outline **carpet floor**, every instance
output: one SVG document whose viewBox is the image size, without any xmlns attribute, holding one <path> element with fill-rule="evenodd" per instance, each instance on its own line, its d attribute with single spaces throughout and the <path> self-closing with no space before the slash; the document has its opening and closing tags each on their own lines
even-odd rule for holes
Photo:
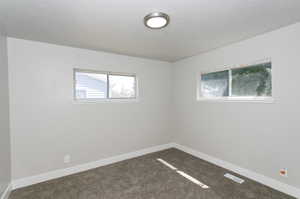
<svg viewBox="0 0 300 199">
<path fill-rule="evenodd" d="M 11 194 L 9 199 L 294 199 L 292 197 L 222 168 L 195 157 L 176 149 L 169 149 L 136 158 L 101 167 L 72 175 L 52 180 L 27 187 L 15 190 Z M 240 184 L 224 177 L 224 173 L 230 173 L 245 180 L 244 183 Z"/>
</svg>

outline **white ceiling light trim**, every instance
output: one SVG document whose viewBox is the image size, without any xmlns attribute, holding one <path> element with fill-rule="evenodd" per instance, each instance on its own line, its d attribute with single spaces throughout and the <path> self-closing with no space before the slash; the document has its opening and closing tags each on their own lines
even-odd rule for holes
<svg viewBox="0 0 300 199">
<path fill-rule="evenodd" d="M 146 27 L 153 29 L 160 29 L 165 27 L 169 24 L 170 20 L 170 18 L 167 14 L 160 12 L 154 12 L 149 14 L 144 17 L 144 23 Z"/>
</svg>

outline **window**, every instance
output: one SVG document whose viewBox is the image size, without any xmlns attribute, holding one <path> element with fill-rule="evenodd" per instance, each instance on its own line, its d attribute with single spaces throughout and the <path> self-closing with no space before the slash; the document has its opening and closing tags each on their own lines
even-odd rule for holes
<svg viewBox="0 0 300 199">
<path fill-rule="evenodd" d="M 229 94 L 229 71 L 221 71 L 219 72 L 215 72 L 204 74 L 201 75 L 201 86 L 202 96 L 205 97 L 217 97 L 228 96 Z"/>
<path fill-rule="evenodd" d="M 272 97 L 272 66 L 271 62 L 266 62 L 258 64 L 242 67 L 229 69 L 222 71 L 206 73 L 202 73 L 200 78 L 199 95 L 198 97 L 201 99 L 264 99 Z"/>
<path fill-rule="evenodd" d="M 242 68 L 232 69 L 232 96 L 270 96 L 272 95 L 271 72 L 271 63 L 263 63 L 265 64 L 260 64 L 252 66 Z"/>
<path fill-rule="evenodd" d="M 107 98 L 107 74 L 96 73 L 84 72 L 77 71 L 75 72 L 76 88 L 76 99 L 103 99 Z"/>
<path fill-rule="evenodd" d="M 84 99 L 136 99 L 136 75 L 128 74 L 123 74 L 107 72 L 100 72 L 84 70 L 76 69 L 75 68 L 74 73 L 75 99 L 79 100 Z"/>
<path fill-rule="evenodd" d="M 109 94 L 110 98 L 134 98 L 135 96 L 135 77 L 133 76 L 115 75 L 109 75 Z"/>
</svg>

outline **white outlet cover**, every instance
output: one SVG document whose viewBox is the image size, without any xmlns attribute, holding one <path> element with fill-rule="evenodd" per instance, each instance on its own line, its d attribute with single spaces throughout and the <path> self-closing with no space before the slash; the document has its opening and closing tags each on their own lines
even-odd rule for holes
<svg viewBox="0 0 300 199">
<path fill-rule="evenodd" d="M 71 156 L 69 155 L 65 155 L 64 158 L 64 163 L 70 163 L 71 159 Z"/>
</svg>

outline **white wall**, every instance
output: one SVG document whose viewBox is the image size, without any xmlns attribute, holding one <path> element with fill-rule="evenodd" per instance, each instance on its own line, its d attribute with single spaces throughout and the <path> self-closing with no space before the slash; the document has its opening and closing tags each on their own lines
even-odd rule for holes
<svg viewBox="0 0 300 199">
<path fill-rule="evenodd" d="M 180 61 L 174 64 L 174 84 L 173 93 L 175 112 L 176 117 L 173 123 L 177 132 L 176 142 L 190 147 L 196 150 L 229 162 L 300 188 L 300 174 L 299 170 L 300 160 L 300 149 L 299 145 L 300 135 L 300 105 L 300 94 L 299 90 L 300 80 L 299 76 L 300 72 L 300 23 L 225 47 Z M 210 102 L 196 101 L 197 74 L 203 70 L 220 69 L 224 67 L 241 64 L 247 64 L 265 58 L 272 58 L 273 88 L 274 103 L 268 104 L 264 103 L 234 102 Z M 288 168 L 288 178 L 280 177 L 278 171 L 282 168 Z"/>
<path fill-rule="evenodd" d="M 12 162 L 12 174 L 13 180 L 50 171 L 98 160 L 104 158 L 137 150 L 152 146 L 168 143 L 170 139 L 169 122 L 170 81 L 171 69 L 169 63 L 92 51 L 23 40 L 8 38 L 9 76 L 10 80 L 11 116 Z M 139 81 L 139 101 L 128 103 L 77 103 L 73 101 L 73 70 L 76 66 L 76 68 L 121 72 L 137 73 Z M 73 161 L 69 164 L 63 163 L 64 154 L 70 154 Z"/>
<path fill-rule="evenodd" d="M 300 162 L 299 133 L 300 97 L 299 86 L 300 61 L 299 57 L 300 47 L 300 23 L 253 38 L 171 64 L 162 62 L 54 45 L 43 43 L 9 38 L 8 43 L 12 154 L 12 169 L 13 179 L 17 179 L 88 162 L 152 146 L 175 141 L 199 151 L 300 188 L 300 173 L 298 169 Z M 204 102 L 196 101 L 197 74 L 203 70 L 219 69 L 234 65 L 245 64 L 271 57 L 273 64 L 273 89 L 274 103 L 228 102 Z M 133 73 L 137 73 L 139 79 L 140 101 L 131 103 L 77 103 L 73 101 L 73 77 L 72 71 L 74 67 L 78 68 Z M 278 173 L 280 168 L 289 168 L 289 178 L 281 178 Z M 64 154 L 70 154 L 73 161 L 69 164 L 63 164 Z"/>
<path fill-rule="evenodd" d="M 0 32 L 0 92 L 0 147 L 1 145 L 0 154 L 0 198 L 2 193 L 7 187 L 10 182 L 11 178 L 11 167 L 10 150 L 10 146 L 9 123 L 9 102 L 8 79 L 8 75 L 7 52 L 7 38 L 1 34 L 1 29 Z"/>
</svg>

